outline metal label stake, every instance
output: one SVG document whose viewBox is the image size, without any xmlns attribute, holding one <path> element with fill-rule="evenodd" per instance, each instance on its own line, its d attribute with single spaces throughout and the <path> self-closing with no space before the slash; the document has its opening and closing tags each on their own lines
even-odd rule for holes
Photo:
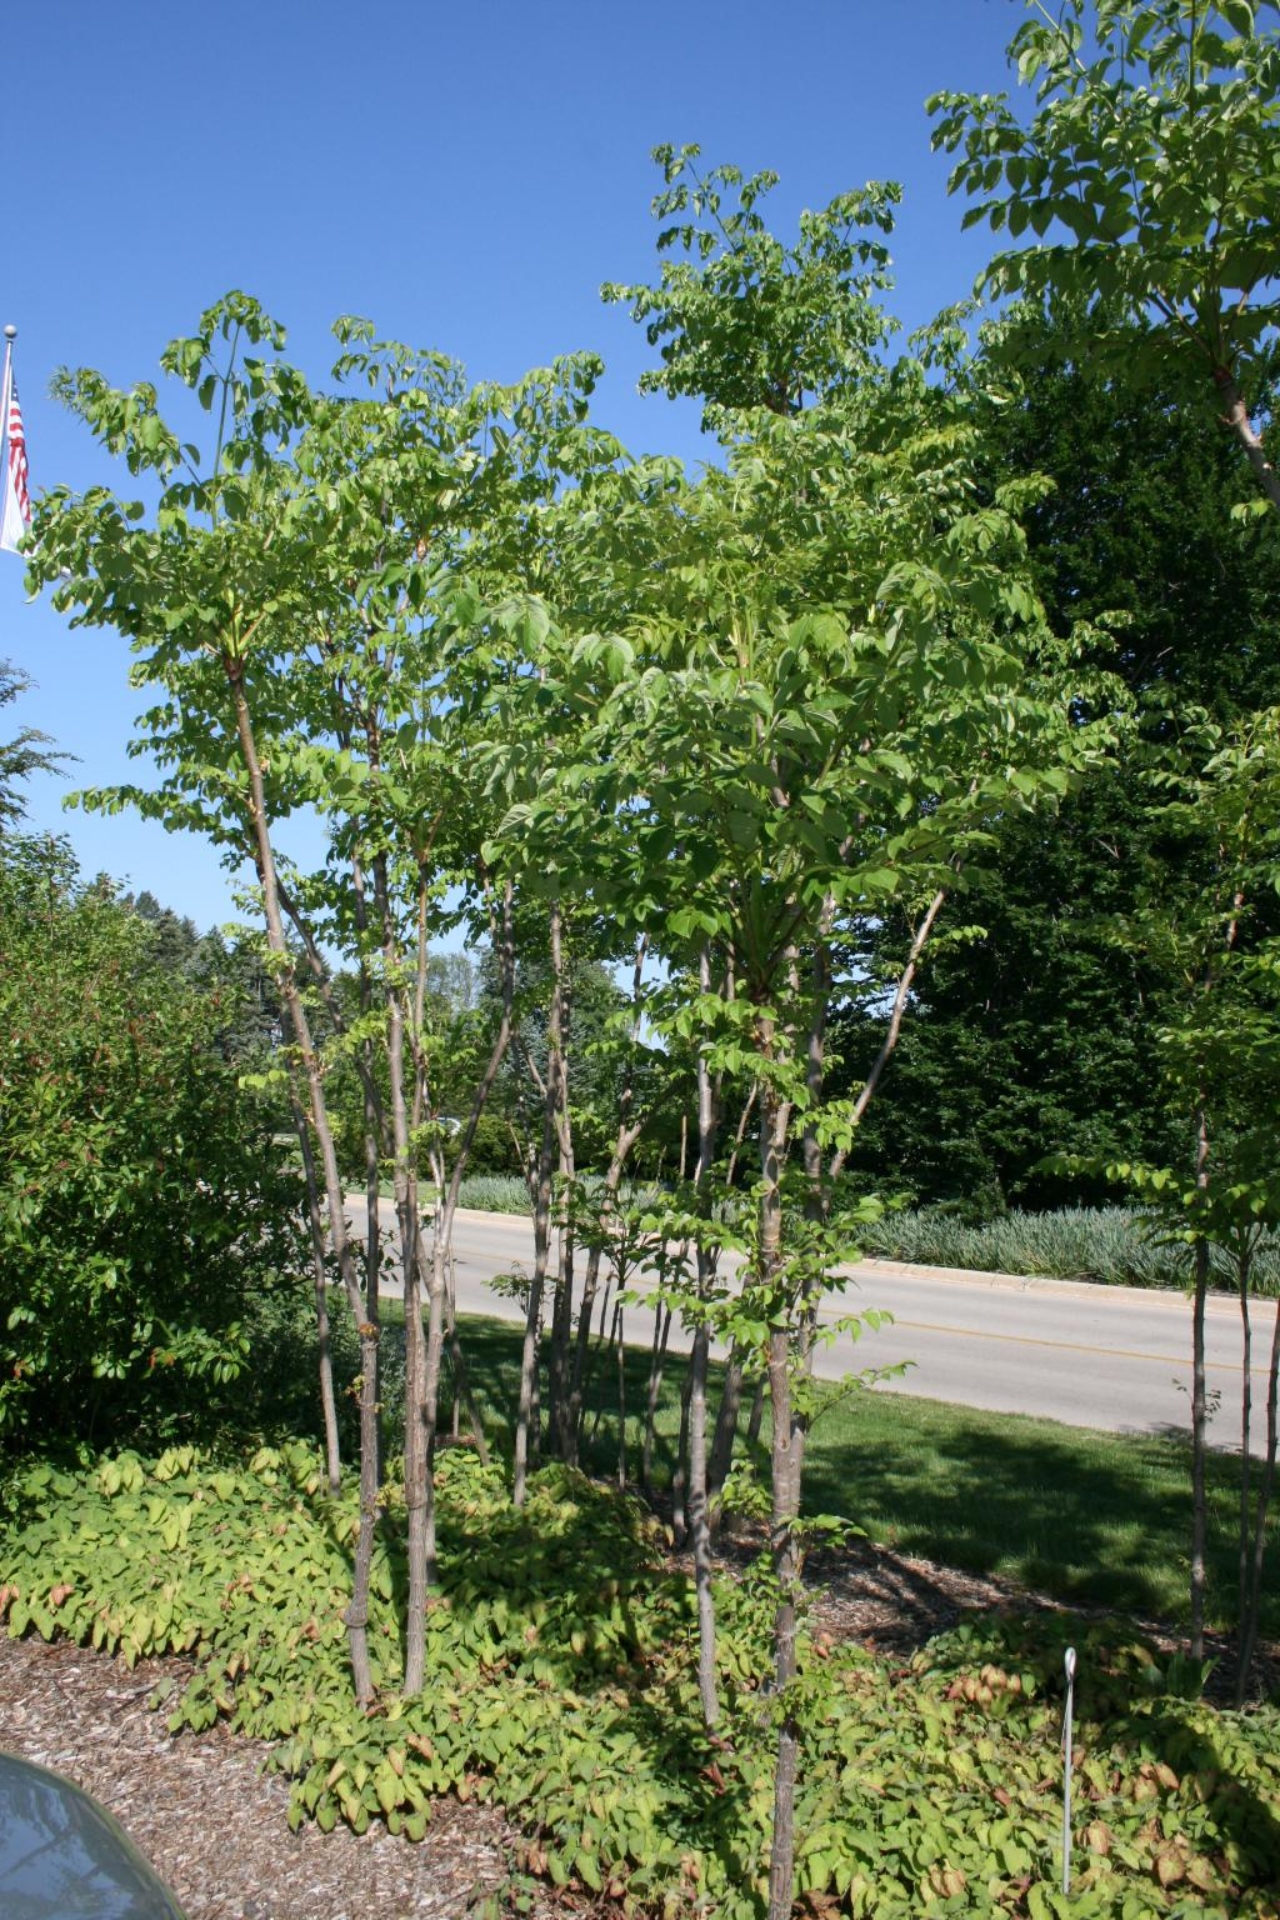
<svg viewBox="0 0 1280 1920">
<path fill-rule="evenodd" d="M 1073 1741 L 1074 1685 L 1076 1669 L 1076 1652 L 1071 1646 L 1065 1650 L 1066 1699 L 1063 1730 L 1064 1774 L 1063 1789 L 1062 1886 L 1063 1895 L 1070 1892 L 1071 1848 L 1071 1792 Z"/>
</svg>

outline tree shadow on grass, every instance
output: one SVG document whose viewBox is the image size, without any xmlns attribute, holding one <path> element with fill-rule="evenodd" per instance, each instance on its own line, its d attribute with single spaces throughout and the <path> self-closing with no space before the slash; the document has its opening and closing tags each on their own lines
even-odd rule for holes
<svg viewBox="0 0 1280 1920">
<path fill-rule="evenodd" d="M 1021 1416 L 994 1415 L 904 1395 L 862 1391 L 818 1420 L 807 1452 L 805 1502 L 808 1513 L 839 1513 L 863 1526 L 873 1541 L 954 1569 L 1002 1578 L 1063 1601 L 1176 1623 L 1186 1618 L 1191 1517 L 1189 1445 L 1181 1434 L 1100 1434 Z M 511 1324 L 475 1319 L 462 1322 L 463 1343 L 496 1458 L 509 1460 L 519 1385 L 521 1329 Z M 1209 1458 L 1208 1612 L 1214 1625 L 1233 1621 L 1236 1586 L 1238 1458 L 1215 1452 Z M 617 1372 L 598 1354 L 588 1379 L 582 1464 L 589 1472 L 612 1479 L 618 1467 Z M 666 1361 L 653 1456 L 654 1493 L 660 1505 L 673 1473 L 686 1357 L 675 1353 Z M 633 1486 L 638 1476 L 650 1364 L 648 1352 L 634 1347 L 625 1353 L 628 1479 Z M 1280 1640 L 1280 1594 L 1264 1595 L 1263 1636 Z M 720 1369 L 712 1367 L 711 1402 L 718 1404 Z M 767 1482 L 767 1455 L 761 1448 L 754 1463 Z"/>
<path fill-rule="evenodd" d="M 914 1400 L 909 1419 L 893 1417 L 900 1396 L 861 1396 L 848 1416 L 815 1434 L 806 1477 L 806 1504 L 811 1511 L 840 1511 L 863 1525 L 875 1540 L 953 1567 L 1003 1577 L 1063 1600 L 1164 1619 L 1184 1617 L 1191 1520 L 1189 1448 L 1164 1436 L 1098 1436 L 1045 1421 L 996 1417 Z M 1210 1460 L 1209 1613 L 1220 1620 L 1231 1617 L 1235 1581 L 1236 1463 L 1218 1457 Z M 1263 1632 L 1280 1633 L 1280 1605 L 1270 1597 Z"/>
</svg>

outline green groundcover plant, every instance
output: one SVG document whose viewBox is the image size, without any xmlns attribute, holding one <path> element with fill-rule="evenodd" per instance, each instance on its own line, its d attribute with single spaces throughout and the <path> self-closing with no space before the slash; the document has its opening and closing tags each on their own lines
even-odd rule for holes
<svg viewBox="0 0 1280 1920">
<path fill-rule="evenodd" d="M 8 1527 L 0 1537 L 0 1612 L 11 1635 L 64 1636 L 138 1658 L 181 1653 L 195 1663 L 159 1689 L 173 1731 L 216 1723 L 274 1742 L 270 1763 L 293 1780 L 291 1820 L 423 1836 L 439 1796 L 501 1803 L 524 1833 L 517 1873 L 489 1912 L 520 1911 L 530 1879 L 545 1879 L 635 1914 L 756 1920 L 766 1901 L 776 1697 L 761 1688 L 773 1608 L 768 1571 L 753 1569 L 718 1592 L 723 1722 L 713 1738 L 699 1725 L 693 1583 L 667 1561 L 660 1531 L 638 1506 L 560 1466 L 533 1476 L 525 1509 L 516 1512 L 501 1474 L 462 1448 L 444 1454 L 438 1473 L 442 1586 L 429 1611 L 427 1685 L 417 1699 L 396 1697 L 402 1657 L 395 1605 L 405 1570 L 381 1544 L 374 1559 L 373 1656 L 382 1694 L 368 1713 L 350 1697 L 343 1621 L 356 1500 L 329 1496 L 313 1449 L 291 1442 L 231 1470 L 183 1446 L 150 1463 L 126 1453 L 76 1475 L 37 1465 L 10 1482 Z M 1200 1679 L 1116 1623 L 1090 1625 L 1055 1616 L 1019 1623 L 988 1619 L 944 1637 L 901 1666 L 808 1632 L 794 1691 L 804 1750 L 796 1825 L 798 1910 L 809 1915 L 1147 1916 L 1274 1915 L 1280 1872 L 1280 1714 L 1221 1714 L 1192 1696 Z M 1067 1637 L 1080 1649 L 1073 1892 L 1060 1895 L 1060 1675 Z"/>
</svg>

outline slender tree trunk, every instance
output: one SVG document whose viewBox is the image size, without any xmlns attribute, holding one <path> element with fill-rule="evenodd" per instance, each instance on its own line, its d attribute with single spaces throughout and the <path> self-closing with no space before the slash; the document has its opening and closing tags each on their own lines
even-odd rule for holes
<svg viewBox="0 0 1280 1920">
<path fill-rule="evenodd" d="M 365 1168 L 366 1178 L 365 1196 L 366 1210 L 365 1259 L 365 1324 L 375 1330 L 380 1338 L 381 1235 L 380 1208 L 381 1199 L 380 1162 L 377 1133 L 373 1130 L 375 1117 L 366 1096 Z M 378 1436 L 378 1485 L 382 1480 L 382 1463 L 384 1454 L 382 1417 L 374 1379 L 372 1419 Z"/>
<path fill-rule="evenodd" d="M 407 1521 L 407 1602 L 403 1691 L 407 1698 L 419 1694 L 425 1679 L 426 1613 L 430 1589 L 435 1580 L 433 1451 L 437 1419 L 443 1320 L 433 1261 L 428 1336 L 423 1340 L 421 1282 L 423 1268 L 418 1168 L 413 1143 L 410 1102 L 417 1103 L 422 1078 L 420 1028 L 407 986 L 385 848 L 379 848 L 370 865 L 387 1000 L 386 1054 L 389 1083 L 394 1196 L 400 1246 L 405 1335 L 404 1483 Z M 380 778 L 382 741 L 380 715 L 374 706 L 362 715 L 370 776 L 375 785 Z M 424 980 L 426 961 L 426 922 L 424 910 L 418 915 L 417 980 Z M 413 1062 L 412 1095 L 406 1083 L 406 1058 Z"/>
<path fill-rule="evenodd" d="M 535 1259 L 528 1300 L 523 1344 L 514 1456 L 513 1497 L 516 1507 L 522 1507 L 525 1501 L 531 1450 L 531 1430 L 535 1416 L 539 1340 L 550 1234 L 552 1140 L 549 1123 L 545 1130 L 540 1163 L 534 1219 L 535 1235 Z"/>
<path fill-rule="evenodd" d="M 758 1087 L 754 1082 L 741 1111 L 725 1175 L 725 1189 L 732 1189 L 738 1162 L 746 1136 L 748 1127 L 758 1094 Z"/>
<path fill-rule="evenodd" d="M 627 1484 L 627 1465 L 625 1343 L 624 1310 L 620 1297 L 615 1308 L 617 1401 L 618 1405 L 618 1456 L 617 1483 L 619 1492 L 625 1492 Z"/>
<path fill-rule="evenodd" d="M 1237 1274 L 1242 1327 L 1242 1360 L 1241 1469 L 1238 1554 L 1239 1560 L 1236 1698 L 1237 1707 L 1243 1705 L 1247 1681 L 1247 1671 L 1243 1659 L 1248 1608 L 1251 1534 L 1251 1506 L 1252 1338 L 1249 1291 L 1250 1251 L 1246 1245 L 1239 1254 Z"/>
<path fill-rule="evenodd" d="M 1210 1249 L 1203 1235 L 1195 1243 L 1193 1309 L 1192 1464 L 1193 1519 L 1190 1579 L 1190 1658 L 1203 1661 L 1206 1570 L 1207 1514 L 1206 1483 L 1207 1411 L 1206 1348 L 1206 1306 L 1210 1267 Z M 1196 1185 L 1203 1190 L 1208 1184 L 1209 1139 L 1205 1105 L 1202 1100 L 1197 1117 Z"/>
<path fill-rule="evenodd" d="M 574 1347 L 570 1396 L 570 1444 L 569 1464 L 578 1466 L 580 1456 L 588 1359 L 591 1340 L 592 1317 L 598 1292 L 600 1267 L 603 1257 L 603 1247 L 598 1243 L 589 1247 Z M 605 1217 L 602 1211 L 601 1225 Z"/>
<path fill-rule="evenodd" d="M 574 1348 L 569 1399 L 569 1451 L 566 1457 L 571 1465 L 577 1465 L 583 1417 L 587 1363 L 590 1348 L 592 1315 L 598 1291 L 600 1268 L 605 1256 L 604 1237 L 614 1212 L 623 1173 L 631 1151 L 642 1130 L 641 1124 L 620 1126 L 611 1161 L 601 1185 L 598 1219 L 599 1230 L 589 1248 Z"/>
<path fill-rule="evenodd" d="M 413 1165 L 404 1069 L 408 1039 L 404 992 L 391 909 L 384 856 L 374 862 L 375 897 L 382 924 L 388 987 L 387 1063 L 389 1072 L 395 1202 L 399 1234 L 404 1294 L 406 1369 L 404 1470 L 407 1529 L 408 1592 L 404 1692 L 409 1698 L 421 1691 L 425 1675 L 425 1637 L 427 1598 L 433 1577 L 434 1500 L 431 1457 L 437 1413 L 440 1347 L 443 1330 L 442 1303 L 438 1300 L 433 1260 L 430 1293 L 430 1331 L 424 1344 L 422 1322 L 420 1227 L 416 1171 Z"/>
<path fill-rule="evenodd" d="M 699 1630 L 699 1688 L 704 1724 L 712 1729 L 720 1716 L 716 1683 L 716 1629 L 712 1583 L 712 1548 L 707 1479 L 707 1378 L 710 1337 L 709 1318 L 717 1257 L 707 1243 L 710 1209 L 709 1183 L 714 1158 L 717 1127 L 717 1103 L 704 1048 L 699 1051 L 697 1068 L 698 1144 L 695 1190 L 704 1225 L 696 1247 L 698 1302 L 689 1375 L 689 1519 L 692 1538 Z M 700 955 L 700 985 L 704 995 L 711 991 L 711 961 L 705 944 Z"/>
<path fill-rule="evenodd" d="M 775 1689 L 782 1702 L 778 1739 L 769 1884 L 769 1920 L 791 1920 L 794 1879 L 794 1817 L 800 1732 L 791 1698 L 797 1671 L 797 1640 L 800 1568 L 797 1536 L 804 1434 L 792 1414 L 790 1335 L 785 1325 L 771 1331 L 768 1344 L 768 1374 L 772 1429 L 771 1545 L 777 1594 L 774 1625 Z M 768 1073 L 776 1052 L 773 1019 L 761 1016 L 757 1045 L 767 1067 L 761 1083 L 759 1128 L 761 1172 L 758 1235 L 761 1284 L 766 1296 L 780 1295 L 784 1287 L 781 1178 L 790 1114 L 789 1103 L 781 1100 Z"/>
<path fill-rule="evenodd" d="M 381 1153 L 387 1143 L 386 1121 L 375 1071 L 372 1039 L 366 1039 L 355 1056 L 361 1079 L 365 1120 L 364 1137 L 366 1222 L 365 1251 L 365 1326 L 373 1342 L 380 1342 L 381 1312 Z M 385 1438 L 377 1370 L 370 1374 L 361 1369 L 360 1418 L 376 1439 L 373 1479 L 375 1500 L 384 1478 Z M 364 871 L 358 855 L 352 855 L 352 878 L 355 920 L 362 951 L 359 963 L 359 1003 L 362 1017 L 367 1017 L 373 1008 L 373 990 L 363 946 L 368 924 Z M 308 946 L 314 974 L 328 979 L 313 939 Z M 330 992 L 325 999 L 331 1013 L 340 1020 L 335 999 Z"/>
<path fill-rule="evenodd" d="M 425 1514 L 425 1572 L 427 1589 L 435 1584 L 438 1578 L 436 1520 L 434 1493 L 434 1456 L 439 1424 L 439 1393 L 444 1344 L 446 1285 L 443 1247 L 437 1234 L 433 1237 L 428 1306 L 428 1325 L 425 1352 L 423 1415 L 428 1497 Z"/>
<path fill-rule="evenodd" d="M 1204 1627 L 1206 1572 L 1207 1509 L 1206 1490 L 1207 1408 L 1205 1329 L 1209 1266 L 1209 1248 L 1205 1241 L 1196 1244 L 1193 1304 L 1192 1473 L 1193 1517 L 1190 1581 L 1190 1652 L 1193 1660 L 1202 1660 L 1204 1656 Z"/>
<path fill-rule="evenodd" d="M 1280 477 L 1265 450 L 1262 438 L 1253 425 L 1248 410 L 1233 373 L 1228 367 L 1216 368 L 1213 376 L 1225 408 L 1225 421 L 1244 451 L 1257 481 L 1273 510 L 1280 515 Z"/>
<path fill-rule="evenodd" d="M 689 1536 L 688 1507 L 690 1406 L 692 1387 L 692 1368 L 686 1372 L 681 1392 L 680 1415 L 675 1464 L 672 1479 L 672 1525 L 674 1546 L 680 1551 L 685 1545 Z"/>
<path fill-rule="evenodd" d="M 593 1247 L 589 1254 L 575 1348 L 573 1393 L 574 1427 L 572 1465 L 579 1465 L 586 1425 L 588 1387 L 592 1378 L 592 1315 L 599 1290 L 598 1277 L 603 1256 L 601 1248 Z M 611 1270 L 606 1279 L 595 1343 L 596 1350 L 603 1348 L 609 1319 L 614 1275 Z M 598 1406 L 591 1436 L 593 1444 L 599 1423 Z"/>
<path fill-rule="evenodd" d="M 557 1151 L 556 1122 L 559 1099 L 559 1063 L 561 1028 L 562 956 L 559 901 L 551 903 L 550 929 L 553 981 L 549 1025 L 549 1045 L 546 1077 L 543 1086 L 543 1124 L 536 1178 L 534 1221 L 535 1255 L 524 1336 L 514 1458 L 513 1499 L 518 1508 L 525 1502 L 537 1392 L 538 1350 L 544 1287 L 549 1264 L 552 1221 L 552 1170 Z"/>
<path fill-rule="evenodd" d="M 488 1465 L 489 1451 L 481 1417 L 470 1383 L 469 1370 L 458 1331 L 454 1287 L 449 1283 L 445 1293 L 445 1321 L 455 1385 L 455 1408 L 460 1405 L 465 1411 L 478 1457 L 483 1464 Z M 453 1437 L 458 1438 L 456 1410 Z"/>
<path fill-rule="evenodd" d="M 762 1374 L 756 1383 L 747 1433 L 747 1444 L 749 1449 L 754 1449 L 759 1443 L 768 1386 L 768 1374 Z"/>
<path fill-rule="evenodd" d="M 638 941 L 633 968 L 633 1011 L 631 1045 L 619 1105 L 618 1129 L 611 1159 L 602 1184 L 598 1222 L 599 1229 L 589 1250 L 573 1355 L 569 1400 L 567 1460 L 575 1466 L 578 1460 L 584 1414 L 584 1388 L 592 1318 L 608 1221 L 612 1215 L 627 1160 L 642 1131 L 644 1124 L 633 1119 L 635 1088 L 635 1053 L 640 1035 L 643 1006 L 642 994 L 644 966 L 648 950 L 647 934 Z"/>
<path fill-rule="evenodd" d="M 365 1122 L 364 1136 L 366 1224 L 364 1325 L 374 1330 L 369 1343 L 380 1337 L 380 1156 L 389 1146 L 385 1116 L 374 1070 L 372 1041 L 365 1039 L 351 1057 L 362 1087 Z M 338 1035 L 347 1033 L 347 1023 L 334 992 L 329 969 L 307 917 L 277 875 L 277 890 L 280 906 L 301 941 L 313 980 Z M 367 964 L 363 955 L 363 940 L 369 928 L 364 872 L 358 856 L 352 856 L 352 880 L 355 923 L 362 945 L 359 967 L 359 1002 L 362 1019 L 372 1012 L 373 997 Z M 362 1366 L 360 1394 L 369 1398 L 367 1414 L 377 1431 L 376 1482 L 381 1486 L 384 1453 L 381 1414 L 375 1371 Z"/>
<path fill-rule="evenodd" d="M 563 1109 L 561 1121 L 562 1143 L 560 1150 L 561 1216 L 558 1232 L 557 1276 L 552 1316 L 552 1331 L 549 1372 L 549 1424 L 556 1437 L 556 1446 L 561 1459 L 571 1463 L 576 1453 L 572 1416 L 573 1303 L 575 1280 L 575 1243 L 572 1186 L 574 1166 L 571 1144 L 567 1152 L 562 1140 L 569 1127 L 567 1098 L 562 1091 Z"/>
<path fill-rule="evenodd" d="M 301 1065 L 323 1176 L 330 1235 L 341 1280 L 359 1330 L 363 1387 L 361 1398 L 360 1522 L 353 1568 L 352 1597 L 345 1614 L 355 1693 L 362 1706 L 370 1702 L 374 1694 L 368 1639 L 369 1580 L 378 1509 L 378 1444 L 376 1406 L 378 1328 L 366 1320 L 343 1210 L 343 1197 L 335 1145 L 323 1088 L 323 1076 L 294 972 L 282 919 L 261 765 L 243 681 L 243 661 L 236 655 L 226 654 L 223 663 L 232 698 L 239 745 L 249 784 L 250 818 L 255 858 L 263 899 L 268 945 L 278 965 L 278 982 Z"/>
<path fill-rule="evenodd" d="M 382 1183 L 378 1166 L 378 1137 L 371 1132 L 373 1112 L 365 1103 L 365 1330 L 374 1358 L 372 1372 L 361 1364 L 361 1433 L 368 1427 L 378 1443 L 374 1449 L 374 1501 L 383 1482 L 386 1453 L 382 1428 L 382 1403 L 378 1397 L 378 1372 L 382 1335 L 382 1222 L 378 1216 L 382 1207 Z"/>
<path fill-rule="evenodd" d="M 694 1330 L 690 1368 L 689 1430 L 690 1475 L 689 1480 L 689 1516 L 693 1547 L 699 1635 L 698 1679 L 703 1721 L 708 1729 L 714 1728 L 720 1718 L 716 1676 L 716 1625 L 712 1579 L 712 1550 L 707 1491 L 707 1376 L 710 1335 L 705 1319 Z"/>
<path fill-rule="evenodd" d="M 731 1467 L 740 1410 L 744 1371 L 742 1355 L 735 1342 L 726 1367 L 708 1469 L 708 1507 L 713 1536 L 718 1531 L 722 1515 L 722 1497 Z M 727 1192 L 732 1189 L 738 1161 L 758 1094 L 758 1085 L 753 1083 L 741 1111 L 723 1183 Z"/>
<path fill-rule="evenodd" d="M 447 1186 L 441 1179 L 433 1238 L 433 1261 L 438 1247 L 442 1271 L 452 1274 L 452 1238 L 461 1188 L 479 1123 L 511 1041 L 515 977 L 514 894 L 510 880 L 504 886 L 500 911 L 491 916 L 494 943 L 499 959 L 501 990 L 501 1015 L 483 1072 L 474 1092 Z M 443 1303 L 458 1391 L 464 1402 L 480 1458 L 487 1463 L 489 1454 L 481 1420 L 470 1388 L 468 1372 L 456 1325 L 453 1287 L 444 1286 Z"/>
<path fill-rule="evenodd" d="M 646 1415 L 642 1452 L 640 1485 L 647 1496 L 652 1493 L 652 1459 L 656 1433 L 656 1415 L 660 1396 L 673 1313 L 659 1301 L 655 1317 L 650 1370 L 646 1401 Z"/>
<path fill-rule="evenodd" d="M 708 1467 L 708 1500 L 713 1534 L 718 1531 L 722 1515 L 722 1498 L 730 1471 L 740 1412 L 744 1370 L 740 1349 L 735 1342 L 726 1365 L 722 1390 Z"/>
<path fill-rule="evenodd" d="M 884 1072 L 897 1046 L 903 1021 L 923 953 L 950 892 L 949 885 L 936 891 L 914 932 L 906 963 L 895 988 L 882 1045 L 855 1102 L 853 1120 L 855 1128 L 860 1124 L 877 1090 Z M 846 1146 L 839 1149 L 832 1157 L 827 1178 L 833 1186 L 844 1171 L 850 1149 Z"/>
<path fill-rule="evenodd" d="M 290 1104 L 303 1161 L 314 1275 L 319 1379 L 324 1430 L 327 1479 L 331 1493 L 338 1494 L 341 1486 L 341 1460 L 333 1375 L 331 1340 L 327 1294 L 326 1238 L 317 1171 L 306 1117 L 296 1093 L 290 1088 Z"/>
<path fill-rule="evenodd" d="M 1251 1577 L 1249 1600 L 1241 1630 L 1240 1661 L 1240 1697 L 1242 1702 L 1251 1670 L 1259 1628 L 1262 1588 L 1266 1550 L 1268 1513 L 1276 1474 L 1278 1431 L 1278 1388 L 1280 1384 L 1280 1300 L 1277 1299 L 1269 1361 L 1267 1403 L 1267 1450 L 1258 1492 L 1253 1532 Z"/>
<path fill-rule="evenodd" d="M 571 1462 L 576 1453 L 572 1413 L 573 1300 L 575 1280 L 575 1249 L 573 1185 L 576 1174 L 569 1092 L 572 998 L 563 955 L 563 931 L 558 901 L 553 908 L 552 940 L 553 998 L 549 1028 L 549 1075 L 552 1069 L 552 1050 L 555 1055 L 556 1103 L 554 1117 L 558 1150 L 561 1197 L 559 1207 L 557 1276 L 552 1315 L 548 1376 L 549 1395 L 548 1428 L 553 1434 L 560 1459 Z"/>
<path fill-rule="evenodd" d="M 281 881 L 277 882 L 281 908 L 301 940 L 312 978 L 337 1034 L 346 1034 L 349 1027 L 334 991 L 330 972 L 308 918 Z M 366 1116 L 366 1151 L 372 1146 L 375 1168 L 379 1149 L 388 1150 L 389 1144 L 384 1113 L 374 1071 L 372 1043 L 366 1040 L 351 1055 L 352 1064 L 362 1085 Z M 352 859 L 354 915 L 358 935 L 362 942 L 368 928 L 364 875 L 358 856 Z M 367 1016 L 374 1006 L 367 965 L 362 956 L 359 963 L 359 993 L 361 1017 Z"/>
<path fill-rule="evenodd" d="M 597 1348 L 603 1355 L 606 1362 L 610 1356 L 610 1333 L 614 1323 L 613 1296 L 617 1275 L 612 1272 L 607 1276 L 602 1300 L 597 1337 Z M 590 1439 L 593 1448 L 598 1437 L 608 1389 L 606 1384 L 597 1395 Z"/>
<path fill-rule="evenodd" d="M 791 1920 L 794 1878 L 794 1817 L 800 1731 L 789 1695 L 797 1674 L 799 1571 L 795 1527 L 798 1515 L 796 1456 L 791 1404 L 789 1339 L 784 1329 L 770 1335 L 768 1371 L 772 1427 L 772 1548 L 778 1592 L 774 1626 L 775 1688 L 783 1702 L 778 1737 L 769 1886 L 769 1920 Z"/>
</svg>

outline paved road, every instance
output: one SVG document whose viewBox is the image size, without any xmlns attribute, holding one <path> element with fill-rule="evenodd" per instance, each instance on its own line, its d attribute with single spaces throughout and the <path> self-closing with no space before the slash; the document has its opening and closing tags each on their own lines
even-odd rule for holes
<svg viewBox="0 0 1280 1920">
<path fill-rule="evenodd" d="M 1189 1423 L 1190 1308 L 1180 1294 L 983 1274 L 869 1260 L 852 1269 L 846 1291 L 829 1295 L 821 1317 L 829 1324 L 863 1307 L 888 1309 L 895 1323 L 854 1343 L 844 1334 L 818 1353 L 817 1371 L 834 1379 L 866 1366 L 911 1361 L 907 1374 L 882 1388 L 993 1411 L 1032 1413 L 1069 1424 L 1126 1432 L 1186 1431 Z M 460 1210 L 454 1227 L 458 1311 L 520 1321 L 523 1309 L 490 1285 L 496 1274 L 532 1267 L 532 1227 L 528 1219 Z M 1219 1297 L 1208 1304 L 1208 1378 L 1213 1411 L 1209 1438 L 1215 1447 L 1238 1449 L 1240 1426 L 1240 1315 L 1234 1301 Z M 1254 1448 L 1260 1450 L 1273 1304 L 1257 1303 L 1254 1343 Z M 626 1309 L 626 1339 L 645 1344 L 652 1338 L 653 1313 L 641 1305 Z M 364 1203 L 349 1201 L 352 1225 L 363 1233 Z M 394 1211 L 384 1202 L 385 1228 L 394 1234 Z"/>
</svg>

